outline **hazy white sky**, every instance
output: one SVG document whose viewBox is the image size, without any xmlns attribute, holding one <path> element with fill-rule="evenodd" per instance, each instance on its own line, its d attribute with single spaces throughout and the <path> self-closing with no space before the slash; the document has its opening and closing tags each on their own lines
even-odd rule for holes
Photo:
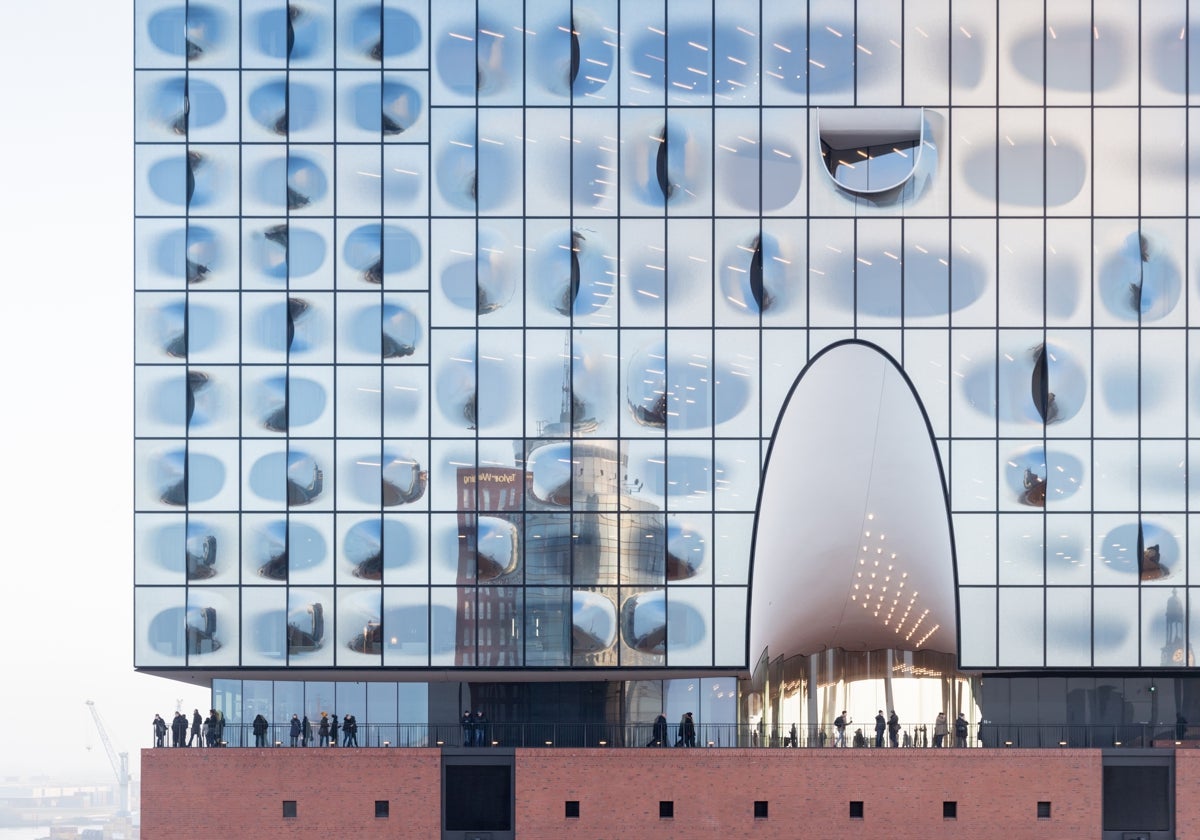
<svg viewBox="0 0 1200 840">
<path fill-rule="evenodd" d="M 150 723 L 156 711 L 168 716 L 180 698 L 186 710 L 207 708 L 209 691 L 132 672 L 132 404 L 132 242 L 132 0 L 5 2 L 0 8 L 0 273 L 6 291 L 0 309 L 0 517 L 3 527 L 0 587 L 0 718 L 4 731 L 0 777 L 45 773 L 70 779 L 111 779 L 112 772 L 84 701 L 93 699 L 103 714 L 116 750 L 129 752 L 132 772 L 139 777 L 138 750 L 151 745 Z"/>
</svg>

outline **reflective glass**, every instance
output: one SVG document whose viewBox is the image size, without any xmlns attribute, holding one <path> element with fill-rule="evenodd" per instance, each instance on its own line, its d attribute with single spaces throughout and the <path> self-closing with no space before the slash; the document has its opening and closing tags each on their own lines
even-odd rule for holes
<svg viewBox="0 0 1200 840">
<path fill-rule="evenodd" d="M 938 458 L 882 421 L 852 452 L 912 455 L 895 469 L 936 475 L 949 511 L 898 498 L 898 519 L 950 523 L 957 564 L 936 579 L 957 581 L 962 662 L 982 668 L 1162 667 L 1174 592 L 1189 581 L 1200 385 L 1189 330 L 1200 322 L 1187 269 L 1200 165 L 1186 146 L 1198 53 L 1194 1 L 1019 0 L 938 5 L 924 0 L 814 0 L 807 4 L 670 0 L 454 0 L 418 6 L 404 3 L 138 0 L 134 9 L 134 557 L 136 667 L 746 667 L 753 585 L 773 562 L 769 529 L 755 521 L 766 468 L 803 476 L 793 530 L 804 534 L 823 491 L 854 511 L 903 478 L 875 475 L 868 491 L 849 487 L 858 470 L 815 448 L 811 462 L 786 463 L 791 429 L 785 410 L 806 400 L 796 385 L 847 342 L 896 361 Z M 815 414 L 849 429 L 859 417 L 844 402 L 869 372 L 854 368 L 812 403 Z"/>
</svg>

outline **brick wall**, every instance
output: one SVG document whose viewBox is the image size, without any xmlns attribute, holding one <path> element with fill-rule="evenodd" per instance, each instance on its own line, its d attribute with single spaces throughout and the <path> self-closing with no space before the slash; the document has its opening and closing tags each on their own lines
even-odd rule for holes
<svg viewBox="0 0 1200 840">
<path fill-rule="evenodd" d="M 577 750 L 517 750 L 517 836 L 522 840 L 568 837 L 636 837 L 642 840 L 673 837 L 782 838 L 817 836 L 824 838 L 942 838 L 1002 839 L 1099 837 L 1101 829 L 1101 752 L 1093 750 L 762 750 L 708 749 Z M 674 819 L 659 819 L 659 800 L 674 801 Z M 564 802 L 579 801 L 580 818 L 564 819 Z M 1051 801 L 1051 819 L 1037 819 L 1037 802 Z M 754 819 L 754 800 L 767 801 L 768 818 Z M 849 801 L 863 802 L 863 819 L 849 818 Z M 957 802 L 957 819 L 943 819 L 944 801 Z"/>
<path fill-rule="evenodd" d="M 142 837 L 148 840 L 240 840 L 244 838 L 380 838 L 440 836 L 441 760 L 438 749 L 197 749 L 143 749 L 141 756 Z M 296 818 L 282 818 L 282 801 L 293 800 L 298 804 Z M 375 800 L 389 800 L 389 818 L 375 818 Z"/>
<path fill-rule="evenodd" d="M 1195 792 L 1200 791 L 1200 749 L 1184 749 L 1175 750 L 1176 828 L 1175 836 L 1181 840 L 1200 840 L 1200 796 Z"/>
<path fill-rule="evenodd" d="M 515 835 L 522 840 L 571 837 L 722 838 L 914 838 L 970 837 L 974 840 L 1098 838 L 1101 829 L 1102 757 L 1099 750 L 915 750 L 564 749 L 517 749 Z M 142 836 L 148 840 L 322 837 L 440 837 L 441 755 L 437 749 L 230 749 L 163 749 L 142 751 Z M 1189 795 L 1200 780 L 1200 750 L 1177 752 L 1179 838 L 1200 838 L 1200 798 Z M 390 817 L 377 820 L 373 805 L 378 798 L 390 801 Z M 297 801 L 297 817 L 282 818 L 282 801 Z M 564 818 L 564 803 L 579 801 L 579 819 Z M 674 802 L 674 818 L 659 818 L 659 801 Z M 1037 819 L 1037 802 L 1051 802 L 1051 819 Z M 957 803 L 957 819 L 943 819 L 944 801 Z M 863 802 L 863 819 L 850 819 L 849 802 Z M 754 818 L 754 801 L 767 801 L 767 819 Z"/>
</svg>

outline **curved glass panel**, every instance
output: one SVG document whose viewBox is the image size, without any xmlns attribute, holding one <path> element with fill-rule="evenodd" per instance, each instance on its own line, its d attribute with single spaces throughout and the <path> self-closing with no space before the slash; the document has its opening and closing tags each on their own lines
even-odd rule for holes
<svg viewBox="0 0 1200 840">
<path fill-rule="evenodd" d="M 883 109 L 840 109 L 822 108 L 817 113 L 818 137 L 826 171 L 838 187 L 857 194 L 866 195 L 885 193 L 900 187 L 912 177 L 920 160 L 925 140 L 924 109 L 897 108 Z"/>
<path fill-rule="evenodd" d="M 201 61 L 222 44 L 227 35 L 230 23 L 221 7 L 191 2 L 166 8 L 153 14 L 147 22 L 147 29 L 152 42 L 160 49 L 169 54 L 185 58 L 189 61 Z"/>
<path fill-rule="evenodd" d="M 615 644 L 617 633 L 617 621 L 616 608 L 612 601 L 600 592 L 575 590 L 572 593 L 572 650 L 577 653 L 593 653 L 609 649 Z"/>
</svg>

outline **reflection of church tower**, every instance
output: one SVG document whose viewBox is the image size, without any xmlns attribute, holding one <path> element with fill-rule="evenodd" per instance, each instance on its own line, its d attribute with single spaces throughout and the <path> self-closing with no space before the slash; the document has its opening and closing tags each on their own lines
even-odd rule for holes
<svg viewBox="0 0 1200 840">
<path fill-rule="evenodd" d="M 563 358 L 564 362 L 561 388 L 562 396 L 558 422 L 549 422 L 541 424 L 540 433 L 545 437 L 569 437 L 573 434 L 593 434 L 597 431 L 599 424 L 595 418 L 587 416 L 589 410 L 585 400 L 575 395 L 572 382 L 574 357 L 571 346 L 571 339 L 569 331 L 564 338 Z"/>
<path fill-rule="evenodd" d="M 1194 655 L 1190 645 L 1186 642 L 1184 626 L 1184 619 L 1185 615 L 1182 601 L 1177 593 L 1177 589 L 1173 589 L 1166 608 L 1165 635 L 1161 661 L 1162 666 L 1194 666 Z"/>
</svg>

